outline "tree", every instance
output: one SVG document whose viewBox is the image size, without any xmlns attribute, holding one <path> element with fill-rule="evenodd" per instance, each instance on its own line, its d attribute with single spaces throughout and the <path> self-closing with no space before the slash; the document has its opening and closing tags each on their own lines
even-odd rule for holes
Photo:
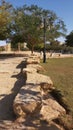
<svg viewBox="0 0 73 130">
<path fill-rule="evenodd" d="M 31 49 L 32 53 L 33 53 L 34 48 L 35 44 L 38 44 L 40 40 L 41 30 L 39 29 L 40 23 L 41 22 L 39 17 L 34 16 L 31 12 L 33 11 L 31 10 L 30 12 L 30 8 L 29 8 L 25 6 L 26 7 L 16 9 L 15 11 L 14 9 L 14 18 L 13 27 L 13 31 L 14 33 L 12 35 L 12 45 L 14 45 L 20 42 L 20 43 L 25 42 L 27 42 L 30 49 Z M 28 13 L 29 12 L 31 13 Z"/>
<path fill-rule="evenodd" d="M 46 25 L 46 39 L 50 41 L 51 42 L 60 37 L 60 36 L 64 36 L 65 38 L 66 34 L 66 30 L 67 32 L 66 27 L 63 20 L 62 20 L 58 17 L 57 16 L 53 11 L 43 9 L 37 6 L 33 5 L 31 5 L 31 6 L 26 8 L 25 11 L 27 9 L 29 11 L 29 15 L 30 14 L 34 17 L 36 17 L 40 19 L 40 21 L 38 25 L 39 25 L 38 28 L 41 27 L 42 24 L 42 28 L 40 29 L 42 29 L 41 33 L 41 37 L 43 37 L 43 28 L 44 24 L 43 26 L 44 19 L 45 17 Z"/>
<path fill-rule="evenodd" d="M 66 36 L 66 41 L 65 42 L 67 46 L 69 46 L 73 47 L 73 31 L 71 32 L 70 33 L 70 34 Z"/>
<path fill-rule="evenodd" d="M 47 10 L 43 10 L 43 16 L 41 17 L 45 18 L 46 23 L 45 27 L 46 25 L 46 37 L 47 41 L 51 42 L 55 42 L 54 41 L 58 39 L 56 38 L 59 38 L 61 36 L 65 37 L 66 35 L 66 30 L 67 32 L 66 27 L 63 20 L 62 20 L 58 17 L 57 16 L 53 11 Z"/>
<path fill-rule="evenodd" d="M 23 7 L 15 9 L 14 12 L 14 16 L 13 29 L 12 40 L 12 44 L 15 44 L 13 39 L 16 39 L 15 43 L 16 42 L 24 42 L 24 41 L 28 43 L 28 45 L 32 51 L 33 52 L 35 45 L 40 43 L 43 39 L 43 25 L 41 29 L 41 26 L 44 18 L 45 16 L 46 22 L 46 39 L 51 42 L 52 42 L 56 39 L 61 36 L 65 36 L 66 30 L 64 23 L 60 18 L 58 18 L 54 12 L 49 10 L 45 10 L 35 5 L 28 6 L 24 5 Z M 20 36 L 20 40 L 19 38 Z"/>
<path fill-rule="evenodd" d="M 11 11 L 12 5 L 8 3 L 7 3 L 3 0 L 0 2 L 0 38 L 1 40 L 5 39 L 9 37 L 10 29 L 9 25 L 10 26 L 11 19 L 12 21 L 11 16 Z"/>
</svg>

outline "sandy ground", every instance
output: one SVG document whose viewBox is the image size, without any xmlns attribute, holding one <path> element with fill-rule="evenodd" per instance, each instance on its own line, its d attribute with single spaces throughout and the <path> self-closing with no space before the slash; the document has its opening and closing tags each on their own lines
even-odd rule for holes
<svg viewBox="0 0 73 130">
<path fill-rule="evenodd" d="M 15 116 L 13 112 L 13 108 L 12 103 L 13 105 L 13 100 L 17 94 L 20 88 L 25 84 L 25 80 L 22 74 L 22 70 L 24 66 L 25 68 L 25 59 L 22 57 L 18 57 L 14 58 L 3 58 L 1 59 L 0 57 L 0 118 L 1 122 L 3 120 L 11 120 L 11 121 L 15 119 Z"/>
<path fill-rule="evenodd" d="M 32 122 L 31 119 L 25 120 L 27 121 L 22 121 L 22 123 L 19 123 L 19 121 L 16 121 L 16 116 L 14 115 L 13 108 L 13 101 L 15 97 L 19 91 L 22 86 L 24 86 L 26 80 L 22 73 L 22 69 L 26 67 L 25 62 L 25 61 L 24 57 L 16 57 L 12 58 L 0 58 L 0 130 L 60 130 L 62 129 L 59 129 L 56 125 L 52 124 L 51 125 L 49 124 L 44 123 L 46 122 L 40 121 L 39 123 L 39 120 L 32 119 Z M 27 129 L 26 128 L 27 125 Z"/>
</svg>

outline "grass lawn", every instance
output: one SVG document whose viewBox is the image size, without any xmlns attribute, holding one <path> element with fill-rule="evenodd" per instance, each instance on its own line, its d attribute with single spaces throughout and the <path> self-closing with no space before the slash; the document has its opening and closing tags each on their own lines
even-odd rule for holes
<svg viewBox="0 0 73 130">
<path fill-rule="evenodd" d="M 53 59 L 48 59 L 46 63 L 42 63 L 41 61 L 41 65 L 44 67 L 45 71 L 43 72 L 42 73 L 46 75 L 50 76 L 50 77 L 52 80 L 54 84 L 54 87 L 61 92 L 61 93 L 64 97 L 66 101 L 66 102 L 70 109 L 73 115 L 73 58 L 51 58 Z"/>
</svg>

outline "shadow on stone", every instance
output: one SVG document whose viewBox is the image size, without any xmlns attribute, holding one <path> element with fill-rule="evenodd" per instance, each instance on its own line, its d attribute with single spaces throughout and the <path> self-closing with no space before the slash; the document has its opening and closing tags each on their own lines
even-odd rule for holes
<svg viewBox="0 0 73 130">
<path fill-rule="evenodd" d="M 53 123 L 49 123 L 45 120 L 40 119 L 42 118 L 41 115 L 37 114 L 39 115 L 37 115 L 33 117 L 32 115 L 26 118 L 26 120 L 23 119 L 22 123 L 21 123 L 25 128 L 25 130 L 28 130 L 26 129 L 31 130 L 60 130 L 58 126 L 55 126 L 57 125 Z M 18 121 L 17 124 L 18 124 L 22 121 Z M 21 120 L 20 118 L 19 120 Z"/>
</svg>

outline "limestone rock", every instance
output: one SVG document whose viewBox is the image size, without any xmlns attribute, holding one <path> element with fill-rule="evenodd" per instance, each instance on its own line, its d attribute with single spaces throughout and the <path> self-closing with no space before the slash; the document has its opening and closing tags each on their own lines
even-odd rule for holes
<svg viewBox="0 0 73 130">
<path fill-rule="evenodd" d="M 43 90 L 44 94 L 48 94 L 48 92 L 52 91 L 54 88 L 51 83 L 41 82 L 40 84 L 40 88 L 42 92 Z"/>
<path fill-rule="evenodd" d="M 36 72 L 43 71 L 45 71 L 43 67 L 41 65 L 37 64 L 29 64 L 28 63 L 27 68 L 32 68 L 36 69 Z"/>
<path fill-rule="evenodd" d="M 23 72 L 24 72 L 28 73 L 26 72 L 30 73 L 34 73 L 38 71 L 34 68 L 25 68 L 24 67 Z"/>
<path fill-rule="evenodd" d="M 39 64 L 40 62 L 40 61 L 39 57 L 29 57 L 26 62 L 28 63 L 26 64 Z"/>
<path fill-rule="evenodd" d="M 26 116 L 27 114 L 31 115 L 29 114 L 36 113 L 38 110 L 39 112 L 39 110 L 41 107 L 42 102 L 41 99 L 40 90 L 40 86 L 34 85 L 25 85 L 24 88 L 23 86 L 21 90 L 20 88 L 20 90 L 14 101 L 13 106 L 14 111 L 17 116 Z"/>
<path fill-rule="evenodd" d="M 36 73 L 40 71 L 44 71 L 43 67 L 37 64 L 28 64 L 26 69 L 25 67 L 23 70 L 23 72 L 30 73 L 35 73 L 36 71 Z"/>
<path fill-rule="evenodd" d="M 47 76 L 37 73 L 33 74 L 35 73 L 28 73 L 27 71 L 27 78 L 26 82 L 27 84 L 30 83 L 35 84 L 48 83 L 52 88 L 53 84 L 53 83 L 49 76 Z"/>
<path fill-rule="evenodd" d="M 49 96 L 47 97 L 45 96 L 42 101 L 43 104 L 41 109 L 40 114 L 41 114 L 43 119 L 47 121 L 48 121 L 58 118 L 58 116 L 62 114 L 66 114 L 66 113 L 65 109 L 53 98 L 49 93 Z"/>
</svg>

